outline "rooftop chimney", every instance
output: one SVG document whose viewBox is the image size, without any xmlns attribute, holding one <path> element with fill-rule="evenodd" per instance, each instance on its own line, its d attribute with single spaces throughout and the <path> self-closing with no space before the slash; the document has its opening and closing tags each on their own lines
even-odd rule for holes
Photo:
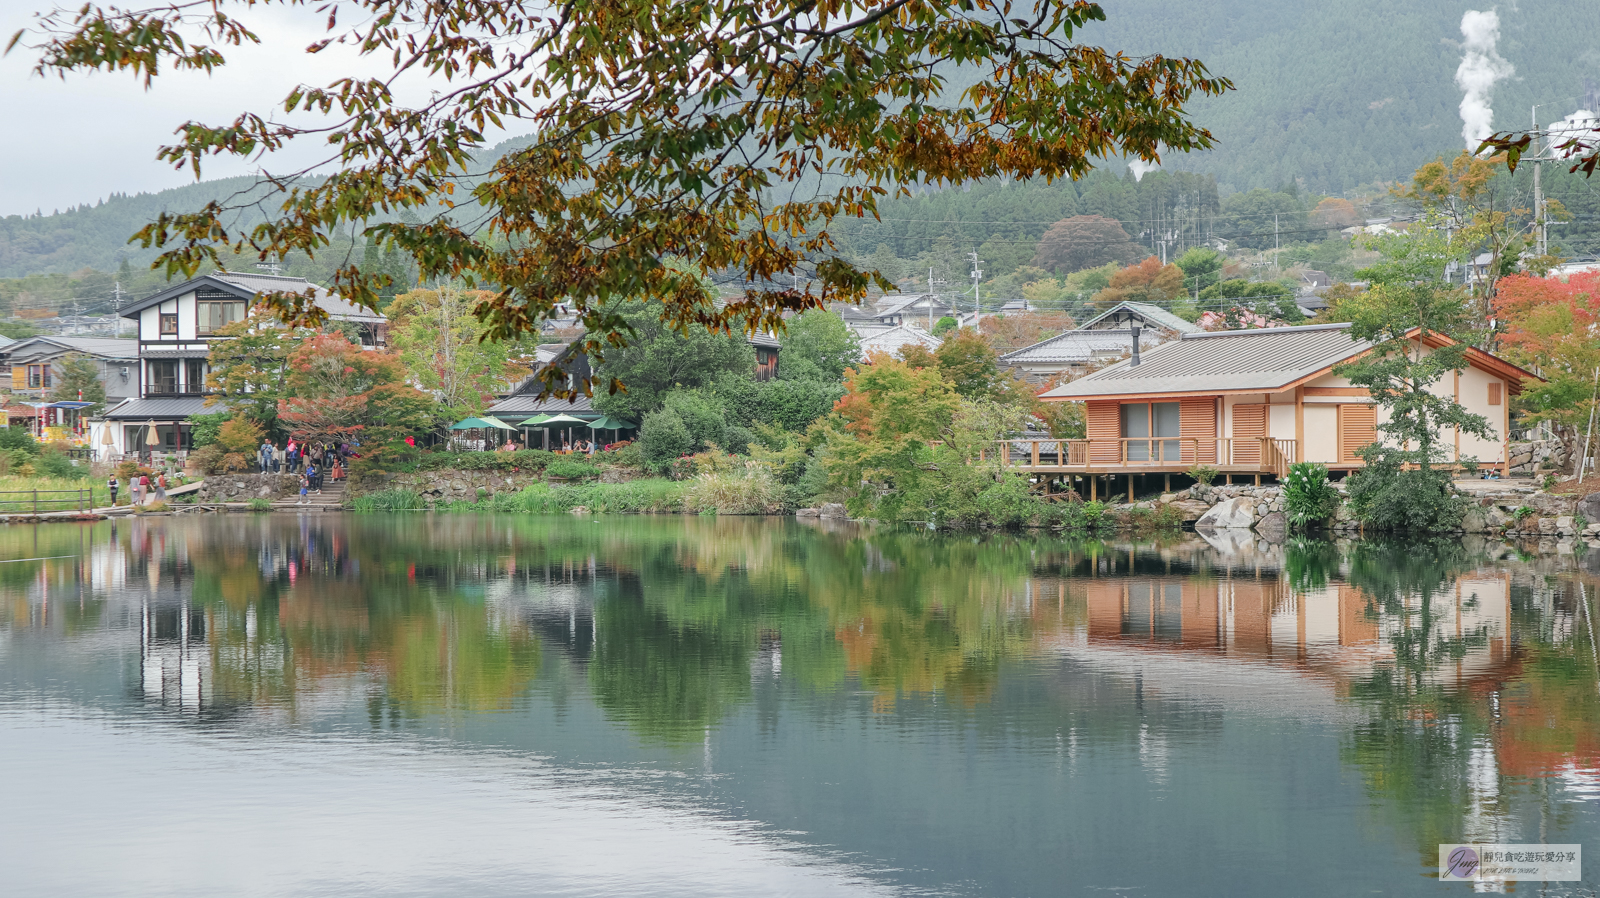
<svg viewBox="0 0 1600 898">
<path fill-rule="evenodd" d="M 1131 356 L 1130 367 L 1136 366 L 1140 365 L 1140 352 L 1139 341 L 1141 330 L 1137 325 L 1131 328 L 1132 340 L 1132 352 Z"/>
</svg>

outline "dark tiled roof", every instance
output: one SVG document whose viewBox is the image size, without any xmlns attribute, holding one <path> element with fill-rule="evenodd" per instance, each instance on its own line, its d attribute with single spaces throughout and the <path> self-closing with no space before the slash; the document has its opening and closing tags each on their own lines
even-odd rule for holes
<svg viewBox="0 0 1600 898">
<path fill-rule="evenodd" d="M 1184 336 L 1149 350 L 1138 367 L 1126 360 L 1041 394 L 1045 398 L 1077 399 L 1147 393 L 1214 393 L 1251 390 L 1274 391 L 1368 349 L 1369 344 L 1352 339 L 1345 324 L 1272 328 Z"/>
<path fill-rule="evenodd" d="M 225 410 L 221 404 L 207 408 L 205 397 L 175 397 L 176 398 L 129 399 L 107 410 L 102 417 L 111 420 L 145 420 L 152 419 L 168 421 L 186 418 L 191 415 L 212 413 Z"/>
<path fill-rule="evenodd" d="M 496 403 L 489 408 L 487 413 L 496 417 L 519 416 L 527 417 L 536 414 L 574 414 L 587 413 L 598 418 L 598 413 L 594 411 L 590 397 L 583 396 L 570 400 L 531 393 L 511 396 Z M 512 421 L 508 418 L 507 423 L 519 423 Z"/>
</svg>

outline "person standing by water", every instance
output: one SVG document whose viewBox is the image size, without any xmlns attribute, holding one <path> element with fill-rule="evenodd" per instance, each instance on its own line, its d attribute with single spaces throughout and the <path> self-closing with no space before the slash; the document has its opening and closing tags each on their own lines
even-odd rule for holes
<svg viewBox="0 0 1600 898">
<path fill-rule="evenodd" d="M 273 452 L 273 446 L 271 442 L 264 437 L 263 442 L 258 450 L 258 459 L 260 467 L 260 473 L 265 474 L 271 471 Z"/>
<path fill-rule="evenodd" d="M 148 474 L 140 473 L 134 487 L 134 505 L 139 507 L 143 505 L 150 486 L 150 480 Z"/>
<path fill-rule="evenodd" d="M 155 488 L 156 490 L 155 501 L 164 503 L 167 498 L 166 490 L 167 484 L 167 479 L 165 469 L 157 474 L 155 481 Z"/>
<path fill-rule="evenodd" d="M 117 499 L 120 483 L 114 472 L 107 483 L 110 497 L 110 507 L 117 507 Z"/>
<path fill-rule="evenodd" d="M 301 473 L 299 479 L 299 497 L 298 504 L 303 505 L 308 504 L 308 497 L 309 481 L 306 473 Z"/>
</svg>

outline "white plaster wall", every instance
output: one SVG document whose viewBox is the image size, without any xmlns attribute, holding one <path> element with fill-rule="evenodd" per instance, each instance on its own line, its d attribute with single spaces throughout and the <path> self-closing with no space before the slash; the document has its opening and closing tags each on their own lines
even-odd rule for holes
<svg viewBox="0 0 1600 898">
<path fill-rule="evenodd" d="M 178 335 L 180 340 L 194 340 L 197 336 L 197 306 L 195 293 L 188 293 L 179 297 L 174 303 L 178 316 Z"/>
<path fill-rule="evenodd" d="M 1462 455 L 1474 456 L 1481 462 L 1504 462 L 1504 422 L 1509 397 L 1504 381 L 1482 370 L 1470 367 L 1460 373 L 1459 402 L 1470 412 L 1481 415 L 1489 420 L 1493 434 L 1492 439 L 1485 439 L 1469 434 L 1462 434 L 1460 438 L 1460 451 Z M 1500 384 L 1501 404 L 1492 406 L 1488 404 L 1489 384 Z"/>
<path fill-rule="evenodd" d="M 1286 394 L 1289 400 L 1287 404 L 1275 402 L 1268 409 L 1267 431 L 1270 438 L 1292 440 L 1296 438 L 1296 415 L 1292 392 Z"/>
<path fill-rule="evenodd" d="M 1337 404 L 1308 401 L 1304 407 L 1304 440 L 1303 453 L 1306 460 L 1327 464 L 1337 462 L 1338 446 L 1337 419 Z"/>
<path fill-rule="evenodd" d="M 160 340 L 159 329 L 159 308 L 151 307 L 141 310 L 139 320 L 139 339 L 144 340 Z"/>
</svg>

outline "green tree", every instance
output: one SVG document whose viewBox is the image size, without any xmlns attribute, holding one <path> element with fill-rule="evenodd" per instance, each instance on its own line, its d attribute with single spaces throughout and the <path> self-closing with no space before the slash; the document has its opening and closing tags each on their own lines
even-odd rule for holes
<svg viewBox="0 0 1600 898">
<path fill-rule="evenodd" d="M 973 328 L 960 328 L 945 338 L 934 353 L 935 362 L 941 375 L 959 395 L 969 399 L 991 399 L 1000 391 L 1002 380 L 998 369 L 995 349 Z"/>
<path fill-rule="evenodd" d="M 252 228 L 233 229 L 234 204 L 215 201 L 194 212 L 164 212 L 138 235 L 144 245 L 165 247 L 158 265 L 187 274 L 243 245 L 251 254 L 316 256 L 347 229 L 411 255 L 424 282 L 470 274 L 494 296 L 479 308 L 496 338 L 534 331 L 558 304 L 572 304 L 587 329 L 580 348 L 596 359 L 629 333 L 618 296 L 659 302 L 673 328 L 780 327 L 782 312 L 864 298 L 870 279 L 834 250 L 830 220 L 873 216 L 884 184 L 961 184 L 991 176 L 1053 179 L 1083 176 L 1098 159 L 1209 148 L 1211 135 L 1186 120 L 1184 103 L 1232 87 L 1195 60 L 1114 53 L 1079 42 L 1078 32 L 1106 15 L 1094 3 L 1049 0 L 1024 17 L 996 2 L 874 0 L 822 9 L 806 0 L 756 4 L 716 0 L 700 7 L 646 0 L 549 8 L 521 0 L 354 0 L 359 13 L 340 18 L 290 4 L 282 15 L 304 17 L 327 31 L 312 53 L 340 40 L 387 71 L 292 89 L 280 109 L 332 115 L 303 125 L 296 116 L 247 114 L 217 127 L 191 121 L 159 158 L 200 172 L 203 160 L 219 152 L 249 157 L 304 141 L 328 146 L 337 164 L 316 184 L 281 177 L 268 220 Z M 42 72 L 127 70 L 149 82 L 165 69 L 212 70 L 227 63 L 225 48 L 261 39 L 247 23 L 255 4 L 242 0 L 200 17 L 183 3 L 130 15 L 109 7 L 74 7 L 42 16 L 31 39 Z M 708 309 L 694 277 L 664 264 L 682 258 L 692 272 L 737 270 L 753 285 L 743 302 Z M 376 307 L 391 277 L 346 266 L 330 286 L 355 302 Z M 511 127 L 538 135 L 487 166 L 476 160 L 488 129 Z M 417 108 L 402 107 L 392 80 L 413 69 L 430 73 L 439 87 Z M 305 297 L 271 297 L 288 321 L 316 323 L 321 311 Z M 802 265 L 821 287 L 815 296 L 783 286 Z M 776 187 L 831 171 L 805 191 Z M 971 74 L 951 86 L 950 63 Z"/>
<path fill-rule="evenodd" d="M 270 315 L 258 312 L 218 330 L 216 337 L 209 344 L 207 385 L 212 394 L 207 400 L 207 407 L 225 407 L 232 413 L 244 414 L 259 423 L 270 432 L 277 430 L 279 404 L 287 395 L 290 356 L 315 333 L 311 329 L 286 327 Z"/>
<path fill-rule="evenodd" d="M 860 341 L 839 315 L 825 310 L 810 310 L 788 321 L 781 337 L 779 377 L 791 380 L 826 380 L 837 382 L 842 379 L 845 370 L 861 363 Z"/>
<path fill-rule="evenodd" d="M 95 403 L 80 412 L 86 416 L 97 415 L 104 407 L 106 396 L 104 383 L 101 379 L 99 367 L 93 359 L 81 353 L 69 353 L 60 361 L 54 389 L 50 395 L 51 401 L 83 401 Z"/>
<path fill-rule="evenodd" d="M 1425 531 L 1448 529 L 1458 525 L 1465 505 L 1454 489 L 1450 469 L 1437 467 L 1446 457 L 1442 447 L 1442 429 L 1449 428 L 1484 438 L 1491 437 L 1491 424 L 1450 397 L 1432 389 L 1446 374 L 1467 368 L 1466 352 L 1471 340 L 1470 320 L 1461 291 L 1440 284 L 1404 281 L 1375 284 L 1372 289 L 1342 301 L 1339 309 L 1350 318 L 1352 338 L 1371 342 L 1371 349 L 1359 359 L 1336 367 L 1334 372 L 1367 389 L 1386 414 L 1378 430 L 1389 438 L 1357 450 L 1366 467 L 1352 476 L 1348 492 L 1352 510 L 1367 524 L 1383 529 Z"/>
<path fill-rule="evenodd" d="M 0 320 L 0 336 L 15 340 L 19 340 L 38 335 L 40 331 L 25 320 L 15 319 Z"/>
<path fill-rule="evenodd" d="M 1196 293 L 1218 282 L 1225 258 L 1215 250 L 1208 247 L 1195 246 L 1188 249 L 1174 261 L 1175 265 L 1183 271 L 1185 291 Z"/>
<path fill-rule="evenodd" d="M 512 343 L 486 340 L 487 328 L 471 310 L 489 297 L 487 293 L 444 285 L 435 289 L 415 290 L 396 296 L 388 311 L 391 322 L 389 341 L 417 385 L 434 396 L 456 419 L 481 414 L 497 392 L 507 389 L 508 355 Z"/>
<path fill-rule="evenodd" d="M 616 392 L 596 394 L 594 408 L 634 422 L 662 406 L 668 393 L 677 389 L 692 389 L 709 384 L 728 372 L 753 377 L 755 352 L 741 333 L 732 334 L 709 331 L 699 327 L 674 327 L 667 306 L 659 302 L 631 299 L 618 313 L 630 334 L 627 345 L 608 349 L 597 367 L 602 382 L 616 382 L 625 386 Z M 703 306 L 711 304 L 702 292 Z"/>
</svg>

